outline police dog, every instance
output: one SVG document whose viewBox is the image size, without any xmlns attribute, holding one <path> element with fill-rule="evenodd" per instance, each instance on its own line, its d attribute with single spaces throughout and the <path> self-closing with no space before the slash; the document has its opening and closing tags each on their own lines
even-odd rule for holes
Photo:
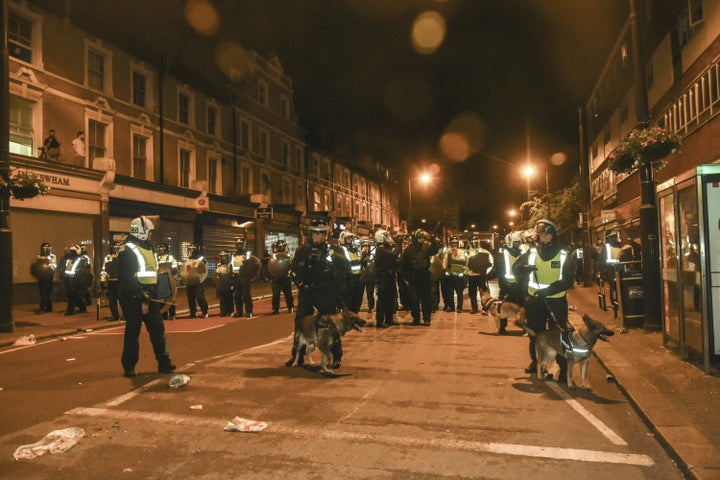
<svg viewBox="0 0 720 480">
<path fill-rule="evenodd" d="M 484 310 L 494 319 L 496 328 L 496 334 L 499 335 L 507 334 L 506 327 L 508 322 L 508 318 L 515 318 L 516 321 L 525 322 L 525 309 L 513 302 L 498 300 L 492 297 L 489 292 L 483 292 L 481 299 L 481 303 Z"/>
<path fill-rule="evenodd" d="M 296 328 L 295 336 L 296 352 L 293 367 L 298 365 L 305 346 L 306 354 L 313 365 L 311 354 L 316 347 L 322 352 L 321 365 L 321 370 L 326 373 L 334 373 L 329 367 L 334 363 L 334 357 L 331 351 L 332 346 L 338 338 L 351 330 L 363 331 L 360 328 L 366 325 L 366 321 L 350 310 L 343 310 L 342 312 L 330 315 L 322 315 L 314 314 L 301 318 Z"/>
<path fill-rule="evenodd" d="M 549 330 L 536 332 L 524 322 L 514 322 L 526 331 L 528 335 L 535 338 L 535 346 L 537 361 L 537 375 L 539 380 L 543 380 L 548 363 L 552 362 L 558 354 L 566 358 L 567 362 L 567 385 L 569 389 L 574 389 L 573 376 L 573 368 L 575 364 L 580 364 L 582 387 L 590 391 L 586 376 L 588 363 L 594 346 L 597 340 L 608 341 L 608 336 L 613 336 L 614 332 L 608 329 L 601 323 L 592 319 L 587 315 L 583 315 L 584 325 L 577 330 L 573 331 L 570 337 L 573 348 L 568 352 L 561 344 L 560 331 L 556 326 Z"/>
</svg>

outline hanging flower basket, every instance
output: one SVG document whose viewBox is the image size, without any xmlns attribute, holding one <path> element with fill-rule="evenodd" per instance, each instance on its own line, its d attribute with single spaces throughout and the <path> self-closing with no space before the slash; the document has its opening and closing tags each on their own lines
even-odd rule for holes
<svg viewBox="0 0 720 480">
<path fill-rule="evenodd" d="M 653 169 L 659 170 L 665 167 L 667 163 L 665 157 L 680 150 L 680 140 L 678 136 L 660 127 L 653 127 L 639 130 L 634 128 L 608 157 L 609 168 L 617 173 L 629 173 L 640 167 L 646 162 L 650 163 Z"/>
<path fill-rule="evenodd" d="M 17 200 L 24 200 L 48 193 L 49 188 L 37 174 L 24 170 L 16 170 L 10 173 L 9 182 L 0 176 L 0 190 L 4 190 L 9 189 L 10 195 Z"/>
</svg>

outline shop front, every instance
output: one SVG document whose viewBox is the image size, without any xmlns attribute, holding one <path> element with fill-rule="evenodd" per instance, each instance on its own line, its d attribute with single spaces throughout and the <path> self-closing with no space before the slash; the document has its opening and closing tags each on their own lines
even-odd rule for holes
<svg viewBox="0 0 720 480">
<path fill-rule="evenodd" d="M 677 347 L 684 358 L 693 357 L 701 359 L 707 372 L 712 364 L 720 361 L 720 165 L 702 165 L 685 175 L 674 178 L 658 186 L 660 226 L 662 289 L 663 297 L 663 332 L 665 344 Z"/>
</svg>

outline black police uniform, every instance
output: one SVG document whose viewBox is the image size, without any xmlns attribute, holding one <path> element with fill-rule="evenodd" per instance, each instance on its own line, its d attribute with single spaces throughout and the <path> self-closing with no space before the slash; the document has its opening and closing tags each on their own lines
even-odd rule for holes
<svg viewBox="0 0 720 480">
<path fill-rule="evenodd" d="M 408 286 L 408 299 L 413 320 L 413 325 L 419 325 L 421 313 L 425 324 L 429 326 L 431 319 L 430 278 L 430 258 L 439 251 L 440 245 L 438 241 L 421 242 L 414 238 L 412 243 L 406 248 L 401 257 L 401 267 L 403 274 Z"/>
</svg>

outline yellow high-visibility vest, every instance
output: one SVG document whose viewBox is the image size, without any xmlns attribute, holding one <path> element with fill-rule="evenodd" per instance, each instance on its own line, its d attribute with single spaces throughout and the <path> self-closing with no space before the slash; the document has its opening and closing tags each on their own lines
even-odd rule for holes
<svg viewBox="0 0 720 480">
<path fill-rule="evenodd" d="M 135 275 L 139 283 L 146 285 L 153 285 L 157 284 L 157 262 L 154 253 L 151 249 L 148 249 L 137 246 L 132 243 L 126 243 L 124 246 L 128 248 L 136 255 L 138 262 L 138 270 Z"/>
<path fill-rule="evenodd" d="M 560 249 L 556 256 L 547 261 L 543 260 L 537 253 L 536 248 L 532 248 L 528 257 L 528 265 L 534 266 L 538 269 L 530 275 L 528 286 L 528 294 L 532 295 L 539 290 L 548 287 L 554 282 L 562 279 L 562 270 L 568 254 L 564 249 Z M 566 291 L 562 291 L 547 297 L 552 298 L 560 298 L 566 295 Z M 543 279 L 541 283 L 539 279 Z"/>
</svg>

